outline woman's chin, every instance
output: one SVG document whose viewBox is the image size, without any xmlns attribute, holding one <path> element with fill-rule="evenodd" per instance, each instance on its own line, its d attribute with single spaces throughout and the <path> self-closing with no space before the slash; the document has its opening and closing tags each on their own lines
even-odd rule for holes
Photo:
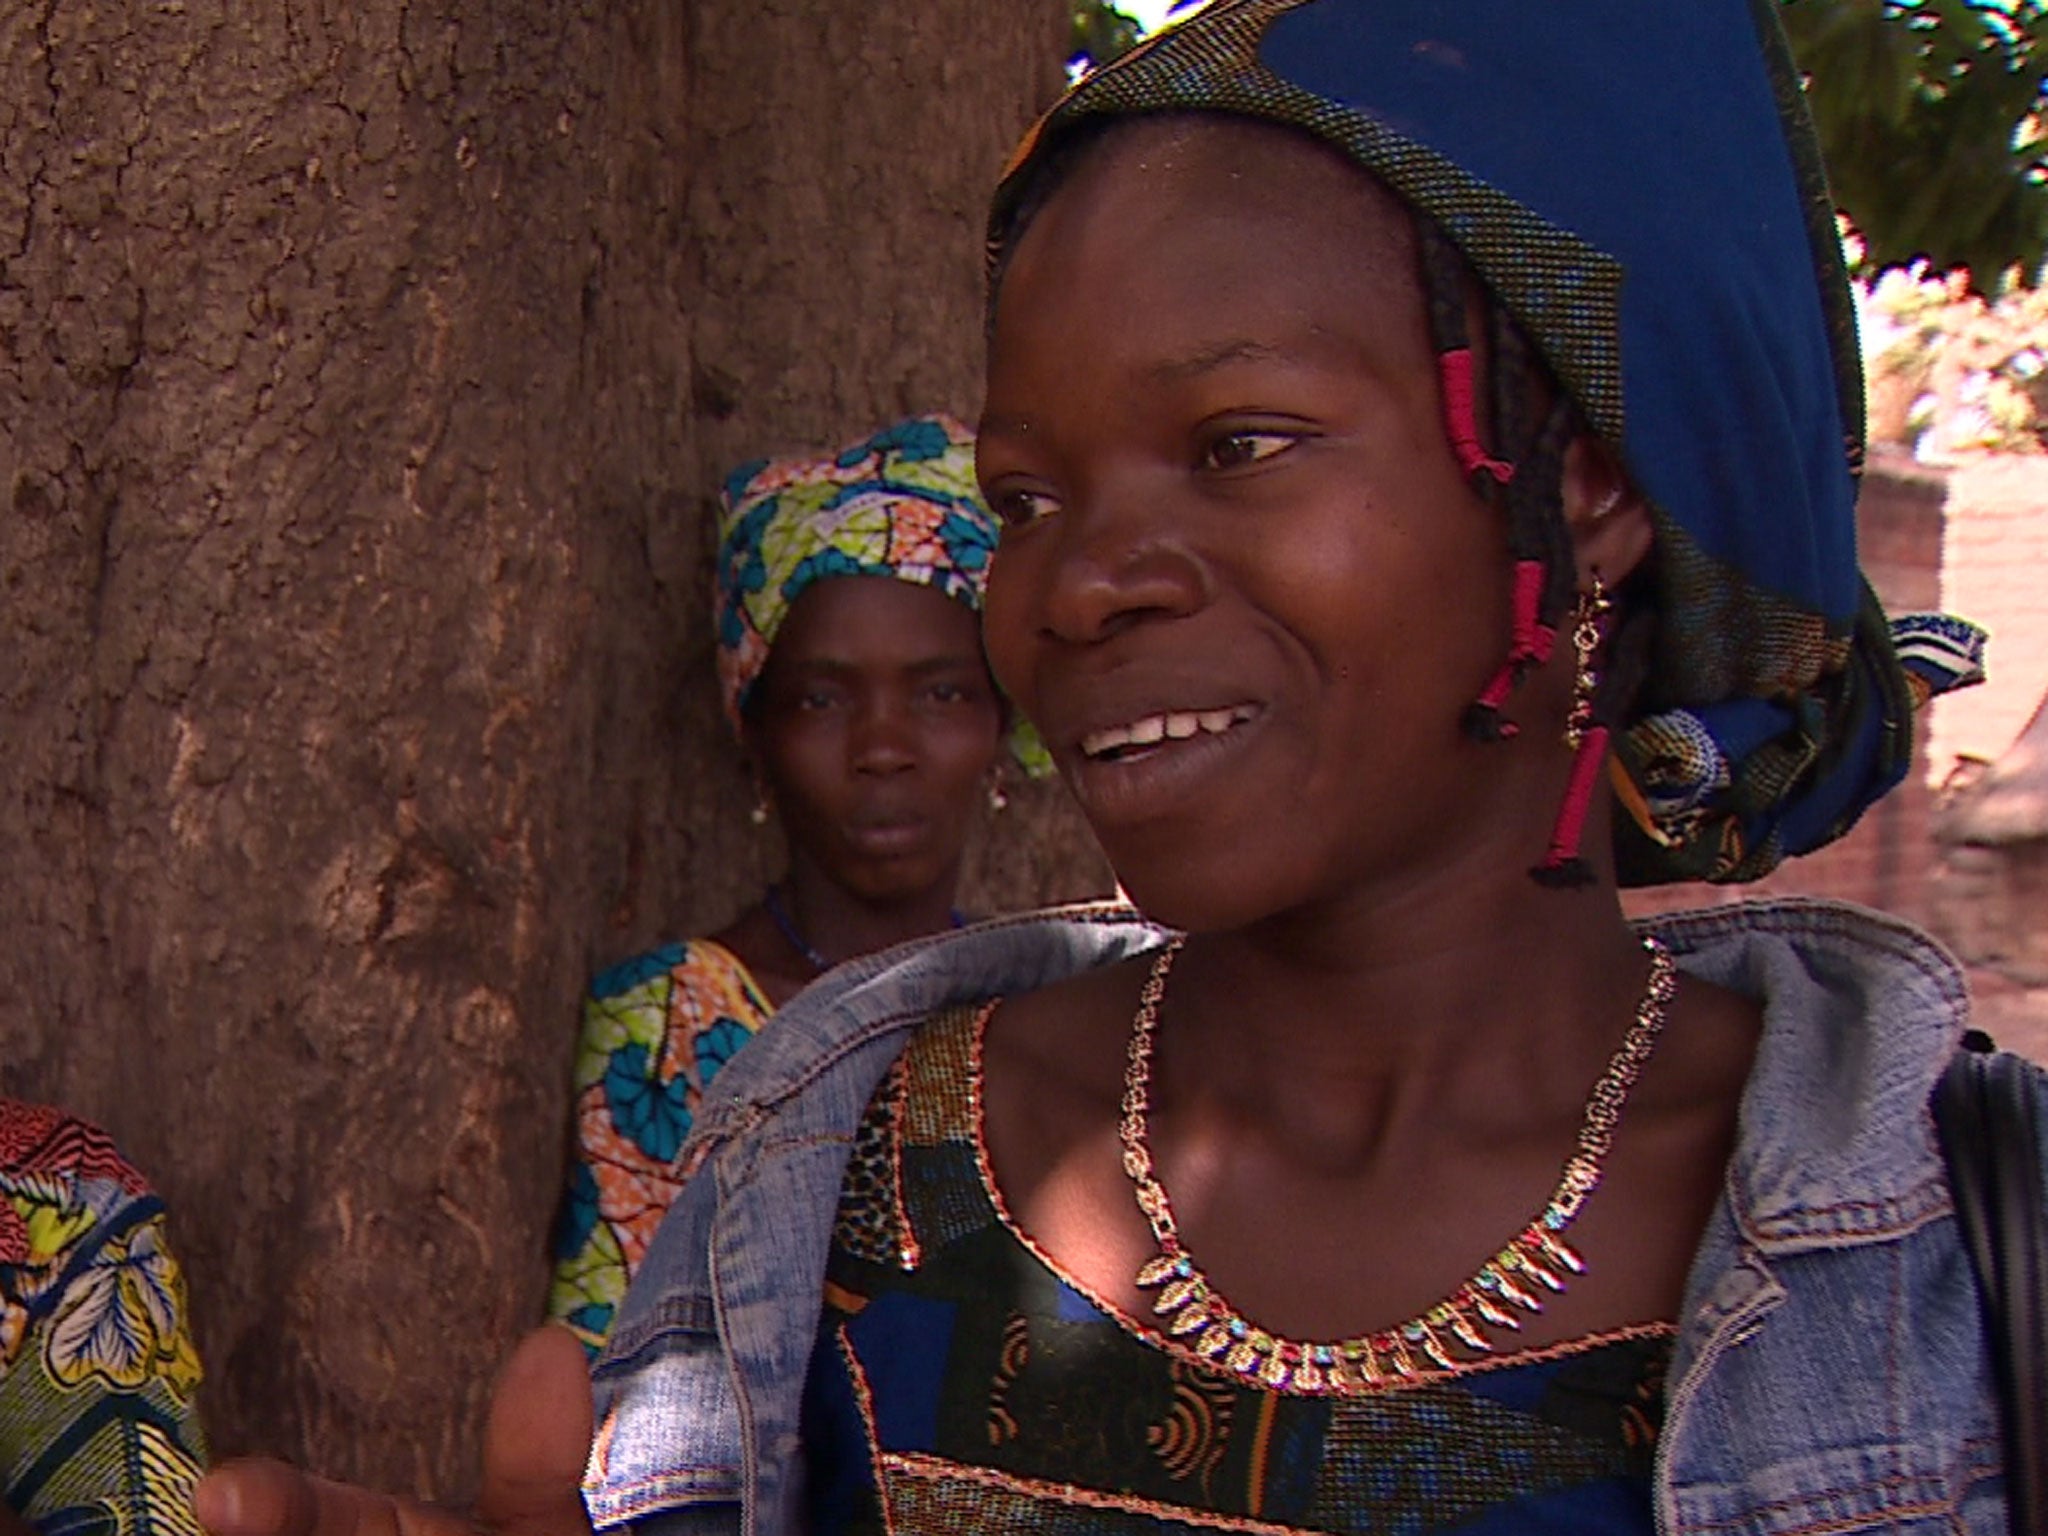
<svg viewBox="0 0 2048 1536">
<path fill-rule="evenodd" d="M 1181 860 L 1176 867 L 1162 867 L 1158 861 L 1126 864 L 1112 861 L 1122 892 L 1136 908 L 1150 920 L 1175 929 L 1192 933 L 1228 931 L 1246 927 L 1274 914 L 1277 904 L 1261 899 L 1261 893 L 1245 881 L 1225 878 Z"/>
<path fill-rule="evenodd" d="M 949 861 L 932 856 L 864 861 L 859 868 L 842 871 L 836 882 L 860 900 L 880 907 L 893 906 L 927 896 L 943 885 L 947 901 L 952 901 L 952 885 L 957 875 L 957 859 Z"/>
</svg>

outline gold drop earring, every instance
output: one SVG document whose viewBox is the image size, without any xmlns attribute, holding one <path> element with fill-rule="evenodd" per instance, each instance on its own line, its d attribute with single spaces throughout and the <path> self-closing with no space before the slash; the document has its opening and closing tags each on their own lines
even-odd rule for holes
<svg viewBox="0 0 2048 1536">
<path fill-rule="evenodd" d="M 1593 723 L 1593 704 L 1598 685 L 1595 658 L 1604 639 L 1605 620 L 1613 606 L 1597 570 L 1592 572 L 1590 590 L 1578 594 L 1573 616 L 1572 642 L 1574 650 L 1573 697 L 1563 736 L 1565 746 L 1576 753 Z"/>
</svg>

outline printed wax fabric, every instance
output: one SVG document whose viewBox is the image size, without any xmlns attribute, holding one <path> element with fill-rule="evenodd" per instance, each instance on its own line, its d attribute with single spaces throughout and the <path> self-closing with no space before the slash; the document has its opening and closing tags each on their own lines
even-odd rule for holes
<svg viewBox="0 0 2048 1536">
<path fill-rule="evenodd" d="M 102 1131 L 48 1108 L 0 1098 L 0 1484 L 5 1504 L 47 1536 L 200 1536 L 189 1497 L 205 1465 L 206 1447 L 194 1400 L 202 1372 L 191 1338 L 184 1279 L 165 1237 L 163 1204 Z"/>
<path fill-rule="evenodd" d="M 1024 140 L 995 198 L 990 227 L 992 265 L 1037 168 L 1075 125 L 1108 114 L 1210 109 L 1292 125 L 1335 146 L 1438 224 L 1521 323 L 1594 428 L 1619 451 L 1654 512 L 1652 579 L 1660 623 L 1650 676 L 1631 728 L 1616 734 L 1617 850 L 1623 883 L 1750 879 L 1839 835 L 1910 767 L 1915 703 L 1980 675 L 1981 631 L 1930 615 L 1887 621 L 1857 568 L 1854 505 L 1864 434 L 1860 354 L 1834 219 L 1799 85 L 1768 0 L 1572 0 L 1564 7 L 1498 0 L 1221 0 L 1082 81 Z"/>
<path fill-rule="evenodd" d="M 774 1010 L 739 958 L 714 941 L 696 940 L 665 946 L 611 968 L 593 980 L 585 1004 L 575 1068 L 575 1142 L 556 1237 L 548 1316 L 571 1327 L 592 1354 L 601 1345 L 633 1274 L 681 1185 L 672 1165 L 700 1103 L 722 1066 L 749 1040 Z"/>
<path fill-rule="evenodd" d="M 1010 1222 L 987 1164 L 977 1116 L 983 1006 L 944 1013 L 925 1027 L 879 1089 L 857 1134 L 843 1189 L 803 1414 L 812 1529 L 819 1536 L 995 1531 L 1086 1536 L 1167 1531 L 1449 1532 L 1493 1536 L 1544 1531 L 1645 1536 L 1653 1529 L 1649 1481 L 1673 1330 L 1655 1325 L 1367 1394 L 1330 1399 L 1249 1386 L 1081 1289 Z"/>
</svg>

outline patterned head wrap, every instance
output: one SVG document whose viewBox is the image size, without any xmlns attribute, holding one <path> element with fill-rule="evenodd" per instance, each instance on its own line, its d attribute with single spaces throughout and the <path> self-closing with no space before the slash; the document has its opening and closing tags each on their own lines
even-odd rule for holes
<svg viewBox="0 0 2048 1536">
<path fill-rule="evenodd" d="M 1618 864 L 1625 885 L 1688 879 L 1744 881 L 1840 835 L 1910 767 L 1912 709 L 1935 691 L 1980 677 L 1981 631 L 1934 615 L 1887 622 L 1856 565 L 1854 508 L 1863 434 L 1861 363 L 1833 214 L 1797 82 L 1768 0 L 1574 0 L 1569 15 L 1521 0 L 1220 0 L 1077 85 L 1024 140 L 996 193 L 990 227 L 992 271 L 1046 168 L 1075 128 L 1110 115 L 1193 110 L 1248 116 L 1305 130 L 1348 156 L 1419 211 L 1423 250 L 1447 243 L 1519 325 L 1584 421 L 1616 450 L 1651 507 L 1655 538 L 1647 575 L 1658 623 L 1633 715 L 1614 726 Z M 1521 669 L 1545 656 L 1572 595 L 1570 555 L 1554 508 L 1547 540 L 1516 529 L 1516 649 L 1479 704 L 1497 704 Z M 1470 353 L 1440 284 L 1431 292 L 1449 432 L 1469 472 L 1507 482 L 1514 467 L 1488 458 L 1471 437 Z"/>
<path fill-rule="evenodd" d="M 718 669 L 725 712 L 735 732 L 779 630 L 798 597 L 815 581 L 840 576 L 883 576 L 933 588 L 979 614 L 998 530 L 976 487 L 972 433 L 949 415 L 911 417 L 827 457 L 754 460 L 731 473 L 723 488 L 714 600 Z M 1012 736 L 1012 747 L 1026 767 L 1037 771 L 1044 750 L 1022 725 Z"/>
</svg>

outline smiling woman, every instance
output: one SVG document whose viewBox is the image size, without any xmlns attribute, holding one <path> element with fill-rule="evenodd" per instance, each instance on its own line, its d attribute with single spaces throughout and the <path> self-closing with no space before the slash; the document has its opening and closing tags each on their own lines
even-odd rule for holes
<svg viewBox="0 0 2048 1536">
<path fill-rule="evenodd" d="M 1991 1356 L 1928 1106 L 1968 1017 L 1961 977 L 1931 941 L 1880 913 L 1796 900 L 1627 922 L 1621 884 L 1750 876 L 1838 836 L 1906 770 L 1918 701 L 1975 674 L 1980 634 L 1939 615 L 1886 621 L 1859 575 L 1853 534 L 1862 398 L 1840 252 L 1772 6 L 1757 1 L 1223 0 L 1082 82 L 1026 141 L 995 197 L 982 489 L 1004 525 L 984 625 L 997 679 L 1037 725 L 1136 904 L 1012 917 L 853 962 L 797 1000 L 723 1073 L 674 1158 L 675 1202 L 595 1370 L 597 1422 L 582 1503 L 596 1526 L 641 1532 L 1528 1533 L 2003 1531 L 2009 1503 Z"/>
<path fill-rule="evenodd" d="M 677 1159 L 690 1178 L 598 1373 L 599 1431 L 586 1496 L 596 1524 L 820 1532 L 1236 1530 L 1274 1533 L 2003 1528 L 1993 1383 L 1926 1105 L 1964 1022 L 1961 982 L 1930 942 L 1878 914 L 1797 902 L 1627 923 L 1620 884 L 1749 876 L 1843 832 L 1909 761 L 1913 703 L 1974 673 L 1978 635 L 1958 621 L 1885 620 L 1858 576 L 1852 531 L 1861 396 L 1845 285 L 1818 169 L 1770 8 L 1740 0 L 1577 8 L 1583 26 L 1517 0 L 1239 0 L 1210 7 L 1082 82 L 1025 143 L 995 199 L 982 487 L 1003 528 L 984 624 L 995 676 L 1036 725 L 1138 908 L 1021 917 L 848 968 L 736 1065 Z"/>
<path fill-rule="evenodd" d="M 972 437 L 957 421 L 930 416 L 906 421 L 833 455 L 749 463 L 728 479 L 718 569 L 719 669 L 726 711 L 757 781 L 757 823 L 779 814 L 788 850 L 788 872 L 724 930 L 631 959 L 597 977 L 585 1007 L 577 1074 L 577 1145 L 558 1240 L 550 1312 L 595 1349 L 677 1186 L 670 1166 L 714 1077 L 775 1010 L 838 961 L 961 924 L 954 904 L 964 846 L 979 809 L 1000 793 L 994 774 L 1006 716 L 983 655 L 978 612 L 995 529 L 974 488 Z"/>
</svg>

